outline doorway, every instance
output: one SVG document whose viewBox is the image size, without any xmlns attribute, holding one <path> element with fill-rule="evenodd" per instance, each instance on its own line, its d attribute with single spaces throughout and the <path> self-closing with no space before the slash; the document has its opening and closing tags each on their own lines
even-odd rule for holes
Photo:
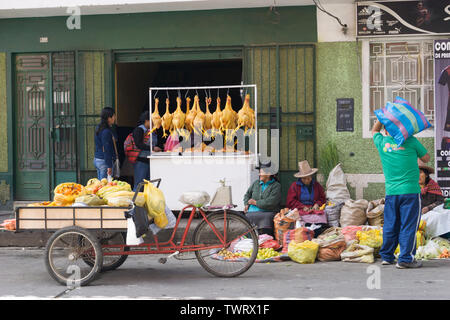
<svg viewBox="0 0 450 320">
<path fill-rule="evenodd" d="M 117 130 L 119 138 L 119 145 L 122 146 L 127 136 L 137 125 L 141 113 L 149 110 L 149 87 L 179 87 L 232 85 L 241 84 L 242 80 L 242 59 L 230 59 L 228 60 L 206 60 L 162 62 L 121 62 L 115 64 L 115 82 L 117 125 Z M 159 98 L 159 112 L 162 117 L 165 112 L 166 106 L 165 101 L 168 96 L 170 102 L 169 110 L 172 114 L 177 107 L 176 100 L 179 93 L 183 100 L 182 111 L 186 111 L 186 103 L 184 98 L 189 95 L 193 102 L 194 95 L 199 94 L 201 110 L 205 111 L 205 99 L 206 95 L 213 97 L 213 102 L 210 106 L 210 112 L 215 111 L 216 105 L 215 101 L 219 94 L 221 101 L 221 109 L 225 106 L 227 92 L 232 97 L 233 107 L 237 112 L 242 106 L 242 92 L 238 89 L 223 90 L 214 92 L 188 91 L 179 92 L 173 91 L 160 91 L 151 99 Z M 133 173 L 128 164 L 126 169 L 121 171 L 127 181 Z M 165 141 L 162 130 L 157 130 L 159 144 L 162 148 Z M 119 148 L 119 155 L 122 165 L 126 161 L 122 148 Z"/>
<path fill-rule="evenodd" d="M 76 124 L 75 107 L 75 56 L 73 52 L 57 52 L 59 53 L 21 54 L 15 56 L 15 83 L 14 112 L 15 124 L 14 133 L 15 137 L 14 152 L 15 165 L 14 170 L 15 188 L 14 192 L 15 200 L 49 200 L 51 196 L 51 191 L 59 183 L 77 180 Z"/>
</svg>

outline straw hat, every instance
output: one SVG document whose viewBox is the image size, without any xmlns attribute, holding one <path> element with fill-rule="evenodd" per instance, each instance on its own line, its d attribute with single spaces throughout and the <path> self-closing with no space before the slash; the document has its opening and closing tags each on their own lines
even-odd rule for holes
<svg viewBox="0 0 450 320">
<path fill-rule="evenodd" d="M 305 160 L 298 163 L 299 168 L 299 172 L 295 174 L 294 173 L 294 177 L 301 178 L 313 175 L 313 174 L 317 173 L 318 169 L 316 168 L 311 168 L 307 160 Z"/>
<path fill-rule="evenodd" d="M 259 175 L 264 174 L 266 174 L 273 175 L 277 173 L 271 167 L 272 165 L 270 160 L 269 162 L 265 163 L 259 162 L 259 163 L 255 168 L 255 169 L 260 171 Z"/>
<path fill-rule="evenodd" d="M 434 174 L 435 171 L 434 168 L 431 167 L 427 165 L 422 161 L 418 158 L 418 163 L 419 169 L 424 169 L 428 171 L 430 175 L 431 174 Z"/>
</svg>

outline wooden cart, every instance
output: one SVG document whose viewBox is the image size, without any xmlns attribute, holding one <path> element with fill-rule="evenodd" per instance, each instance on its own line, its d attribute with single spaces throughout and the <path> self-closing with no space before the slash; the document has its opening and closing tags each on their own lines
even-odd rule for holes
<svg viewBox="0 0 450 320">
<path fill-rule="evenodd" d="M 193 252 L 201 265 L 209 272 L 217 276 L 226 277 L 232 277 L 240 275 L 249 269 L 255 261 L 258 249 L 258 236 L 253 225 L 242 215 L 225 210 L 206 213 L 203 209 L 192 206 L 186 206 L 180 213 L 178 217 L 170 239 L 166 242 L 159 242 L 157 236 L 153 236 L 155 242 L 132 246 L 126 244 L 127 221 L 124 213 L 131 208 L 101 206 L 103 207 L 17 207 L 16 212 L 16 232 L 33 231 L 45 231 L 54 232 L 47 242 L 45 253 L 45 261 L 47 270 L 56 281 L 66 286 L 81 286 L 86 285 L 95 279 L 101 271 L 114 270 L 123 264 L 129 255 L 156 254 L 178 255 L 182 253 Z M 213 258 L 220 250 L 229 248 L 232 242 L 244 237 L 253 240 L 253 253 L 250 258 L 243 261 L 232 262 Z M 186 228 L 180 241 L 174 241 L 175 235 L 181 219 L 185 212 L 190 213 Z M 193 233 L 192 245 L 186 241 L 187 235 L 193 219 L 198 214 L 202 219 Z M 161 258 L 159 262 L 164 263 L 168 258 Z M 157 181 L 159 186 L 160 178 L 151 182 Z"/>
</svg>

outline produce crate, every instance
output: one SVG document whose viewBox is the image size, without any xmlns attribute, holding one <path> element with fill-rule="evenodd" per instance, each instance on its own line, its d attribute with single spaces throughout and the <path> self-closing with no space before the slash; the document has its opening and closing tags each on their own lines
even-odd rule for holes
<svg viewBox="0 0 450 320">
<path fill-rule="evenodd" d="M 59 229 L 71 226 L 77 226 L 88 229 L 92 229 L 114 231 L 126 231 L 127 227 L 127 222 L 123 213 L 130 208 L 122 207 L 104 207 L 19 207 L 15 209 L 16 221 L 16 232 L 37 230 L 42 231 L 55 231 Z"/>
</svg>

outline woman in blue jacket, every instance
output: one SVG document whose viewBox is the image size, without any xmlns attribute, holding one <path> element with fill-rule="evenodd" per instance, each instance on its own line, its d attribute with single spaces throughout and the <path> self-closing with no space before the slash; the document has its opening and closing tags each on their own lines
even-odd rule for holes
<svg viewBox="0 0 450 320">
<path fill-rule="evenodd" d="M 109 107 L 104 107 L 101 113 L 101 120 L 100 124 L 96 127 L 95 132 L 95 146 L 94 165 L 97 170 L 97 176 L 99 180 L 106 178 L 108 176 L 112 176 L 113 172 L 112 173 L 113 164 L 116 159 L 116 151 L 115 153 L 113 138 L 116 143 L 117 141 L 117 134 L 111 130 L 111 126 L 115 123 L 116 117 L 115 113 L 113 109 Z"/>
</svg>

